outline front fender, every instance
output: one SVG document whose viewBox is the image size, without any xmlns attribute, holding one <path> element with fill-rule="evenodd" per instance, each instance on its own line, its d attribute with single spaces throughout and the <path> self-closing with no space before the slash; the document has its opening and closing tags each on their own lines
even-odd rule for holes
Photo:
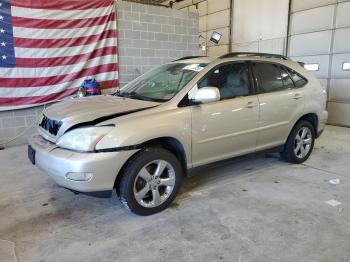
<svg viewBox="0 0 350 262">
<path fill-rule="evenodd" d="M 152 114 L 125 118 L 121 119 L 116 122 L 116 126 L 114 130 L 100 140 L 96 146 L 95 150 L 100 150 L 124 148 L 128 148 L 131 146 L 136 146 L 157 138 L 169 137 L 177 139 L 183 146 L 186 154 L 188 163 L 191 163 L 191 111 L 187 108 L 177 108 L 175 109 L 168 110 L 161 112 L 152 112 Z"/>
</svg>

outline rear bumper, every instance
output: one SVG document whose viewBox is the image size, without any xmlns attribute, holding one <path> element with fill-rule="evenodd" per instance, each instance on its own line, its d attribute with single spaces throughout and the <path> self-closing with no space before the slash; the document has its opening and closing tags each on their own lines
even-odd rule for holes
<svg viewBox="0 0 350 262">
<path fill-rule="evenodd" d="M 106 195 L 113 190 L 116 177 L 124 164 L 137 150 L 124 151 L 118 152 L 96 153 L 79 153 L 59 148 L 54 144 L 43 139 L 40 135 L 36 134 L 29 139 L 29 144 L 35 151 L 35 165 L 52 177 L 57 184 L 73 191 L 91 194 L 102 192 Z M 67 173 L 90 173 L 94 176 L 88 181 L 75 181 L 67 178 Z"/>
<path fill-rule="evenodd" d="M 319 117 L 319 123 L 317 132 L 316 136 L 317 136 L 316 138 L 320 137 L 322 134 L 324 130 L 327 123 L 328 117 L 328 111 L 324 110 L 326 111 L 323 111 L 321 115 Z"/>
</svg>

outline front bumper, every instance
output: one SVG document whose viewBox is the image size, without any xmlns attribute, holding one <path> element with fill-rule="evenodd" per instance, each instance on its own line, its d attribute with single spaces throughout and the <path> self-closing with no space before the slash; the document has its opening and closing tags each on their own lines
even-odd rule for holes
<svg viewBox="0 0 350 262">
<path fill-rule="evenodd" d="M 83 153 L 75 152 L 59 148 L 54 144 L 42 138 L 39 134 L 34 134 L 29 140 L 29 144 L 35 151 L 35 165 L 47 173 L 61 186 L 77 192 L 88 193 L 107 191 L 112 191 L 117 175 L 124 164 L 137 150 L 122 151 L 118 152 L 98 153 Z M 66 178 L 66 173 L 81 173 L 92 173 L 93 177 L 88 181 L 75 181 Z"/>
</svg>

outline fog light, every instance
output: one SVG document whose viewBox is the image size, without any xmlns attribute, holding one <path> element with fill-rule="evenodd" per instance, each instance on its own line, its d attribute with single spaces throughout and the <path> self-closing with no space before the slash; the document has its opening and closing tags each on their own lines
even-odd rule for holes
<svg viewBox="0 0 350 262">
<path fill-rule="evenodd" d="M 67 179 L 75 181 L 90 181 L 93 177 L 93 173 L 77 172 L 69 172 L 71 173 L 67 173 L 66 176 Z"/>
</svg>

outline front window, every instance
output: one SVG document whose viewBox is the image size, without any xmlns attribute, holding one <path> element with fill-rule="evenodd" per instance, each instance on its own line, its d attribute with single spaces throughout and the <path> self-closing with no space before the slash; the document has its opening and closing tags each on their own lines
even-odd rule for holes
<svg viewBox="0 0 350 262">
<path fill-rule="evenodd" d="M 207 64 L 172 63 L 170 64 L 163 65 L 139 77 L 128 84 L 121 89 L 118 95 L 125 97 L 149 101 L 164 102 L 170 100 L 196 76 L 200 71 L 204 69 Z"/>
<path fill-rule="evenodd" d="M 249 78 L 248 67 L 246 63 L 227 63 L 216 68 L 209 73 L 203 80 L 198 83 L 198 88 L 209 87 L 217 87 L 220 92 L 220 96 L 221 100 L 225 100 L 240 97 L 248 96 L 252 94 L 250 87 Z"/>
</svg>

